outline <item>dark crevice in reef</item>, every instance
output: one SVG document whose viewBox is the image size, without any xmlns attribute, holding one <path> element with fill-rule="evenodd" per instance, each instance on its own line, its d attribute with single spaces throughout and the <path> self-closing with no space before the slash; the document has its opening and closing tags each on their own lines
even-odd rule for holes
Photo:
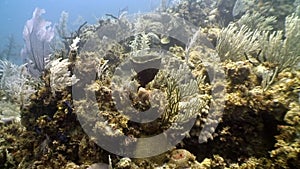
<svg viewBox="0 0 300 169">
<path fill-rule="evenodd" d="M 213 155 L 217 154 L 223 157 L 228 162 L 235 162 L 239 163 L 250 157 L 268 157 L 270 150 L 274 149 L 274 145 L 276 141 L 274 136 L 278 135 L 279 133 L 277 129 L 278 122 L 273 115 L 267 112 L 260 112 L 256 113 L 245 107 L 237 107 L 233 110 L 226 110 L 231 112 L 225 112 L 223 117 L 223 121 L 218 126 L 216 130 L 217 135 L 213 140 L 209 140 L 205 143 L 197 144 L 198 140 L 198 137 L 186 138 L 183 141 L 183 145 L 179 148 L 184 148 L 196 155 L 198 161 L 202 161 L 206 158 L 213 158 Z"/>
</svg>

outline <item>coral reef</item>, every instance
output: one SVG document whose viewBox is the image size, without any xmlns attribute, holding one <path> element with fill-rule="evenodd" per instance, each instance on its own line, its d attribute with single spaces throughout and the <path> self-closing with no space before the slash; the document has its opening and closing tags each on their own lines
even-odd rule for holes
<svg viewBox="0 0 300 169">
<path fill-rule="evenodd" d="M 19 102 L 14 99 L 1 101 L 0 124 L 0 168 L 72 168 L 77 169 L 86 168 L 90 169 L 103 168 L 127 169 L 150 168 L 156 169 L 193 168 L 299 168 L 300 108 L 299 95 L 300 91 L 299 48 L 299 17 L 295 14 L 289 15 L 285 14 L 285 28 L 270 29 L 274 18 L 254 29 L 259 23 L 252 22 L 254 27 L 240 25 L 247 20 L 257 18 L 272 17 L 268 11 L 253 15 L 243 13 L 244 7 L 238 10 L 235 17 L 241 15 L 241 19 L 227 25 L 234 17 L 228 17 L 221 25 L 222 17 L 218 15 L 223 12 L 227 15 L 231 14 L 235 4 L 235 0 L 224 6 L 225 0 L 214 4 L 210 1 L 191 1 L 183 0 L 174 6 L 167 8 L 166 12 L 142 14 L 132 18 L 124 16 L 100 21 L 94 25 L 83 25 L 72 39 L 73 43 L 66 42 L 64 51 L 68 51 L 68 55 L 56 51 L 55 56 L 46 66 L 38 68 L 43 72 L 35 91 L 25 97 L 31 102 Z M 15 88 L 8 90 L 17 80 L 12 80 L 7 77 L 17 78 L 9 71 L 15 69 L 24 84 L 28 83 L 28 77 L 20 73 L 23 67 L 17 67 L 2 60 L 1 65 L 1 97 L 12 97 L 17 95 L 9 91 L 19 92 Z M 174 14 L 185 19 L 176 19 Z M 195 27 L 187 22 L 197 23 Z M 63 28 L 60 36 L 65 36 Z M 270 1 L 258 1 L 264 4 Z"/>
</svg>

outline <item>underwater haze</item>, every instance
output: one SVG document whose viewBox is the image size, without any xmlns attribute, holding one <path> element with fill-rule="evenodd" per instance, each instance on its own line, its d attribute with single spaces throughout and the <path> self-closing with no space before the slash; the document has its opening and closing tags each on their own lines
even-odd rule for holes
<svg viewBox="0 0 300 169">
<path fill-rule="evenodd" d="M 22 46 L 24 42 L 22 36 L 23 31 L 26 21 L 30 19 L 35 8 L 38 7 L 46 10 L 46 12 L 43 16 L 45 19 L 51 21 L 53 25 L 58 23 L 62 11 L 66 11 L 69 15 L 68 22 L 68 27 L 70 30 L 74 30 L 78 28 L 82 23 L 86 21 L 90 24 L 96 23 L 98 19 L 105 16 L 105 14 L 111 14 L 117 16 L 122 12 L 126 11 L 129 14 L 141 12 L 148 12 L 156 8 L 160 2 L 157 0 L 91 0 L 87 1 L 81 0 L 0 0 L 0 19 L 2 23 L 0 29 L 0 51 L 7 45 L 9 36 L 13 36 L 15 40 L 18 47 Z"/>
</svg>

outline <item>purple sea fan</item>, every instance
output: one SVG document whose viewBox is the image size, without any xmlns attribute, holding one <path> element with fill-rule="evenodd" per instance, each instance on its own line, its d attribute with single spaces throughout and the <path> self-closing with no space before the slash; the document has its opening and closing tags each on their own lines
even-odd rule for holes
<svg viewBox="0 0 300 169">
<path fill-rule="evenodd" d="M 21 55 L 28 64 L 28 69 L 31 74 L 36 77 L 38 77 L 44 70 L 45 66 L 45 62 L 49 59 L 50 51 L 50 43 L 54 36 L 54 27 L 51 27 L 51 22 L 47 21 L 42 18 L 41 19 L 41 15 L 45 13 L 45 9 L 36 8 L 33 13 L 33 15 L 31 19 L 27 21 L 23 31 L 23 36 L 25 43 L 24 47 L 21 51 Z"/>
</svg>

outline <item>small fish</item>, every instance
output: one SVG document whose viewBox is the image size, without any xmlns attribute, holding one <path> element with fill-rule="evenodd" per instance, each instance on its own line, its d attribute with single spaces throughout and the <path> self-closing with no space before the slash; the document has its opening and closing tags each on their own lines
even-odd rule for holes
<svg viewBox="0 0 300 169">
<path fill-rule="evenodd" d="M 162 44 L 166 44 L 170 43 L 170 40 L 168 36 L 162 36 L 161 40 L 160 40 Z"/>
</svg>

